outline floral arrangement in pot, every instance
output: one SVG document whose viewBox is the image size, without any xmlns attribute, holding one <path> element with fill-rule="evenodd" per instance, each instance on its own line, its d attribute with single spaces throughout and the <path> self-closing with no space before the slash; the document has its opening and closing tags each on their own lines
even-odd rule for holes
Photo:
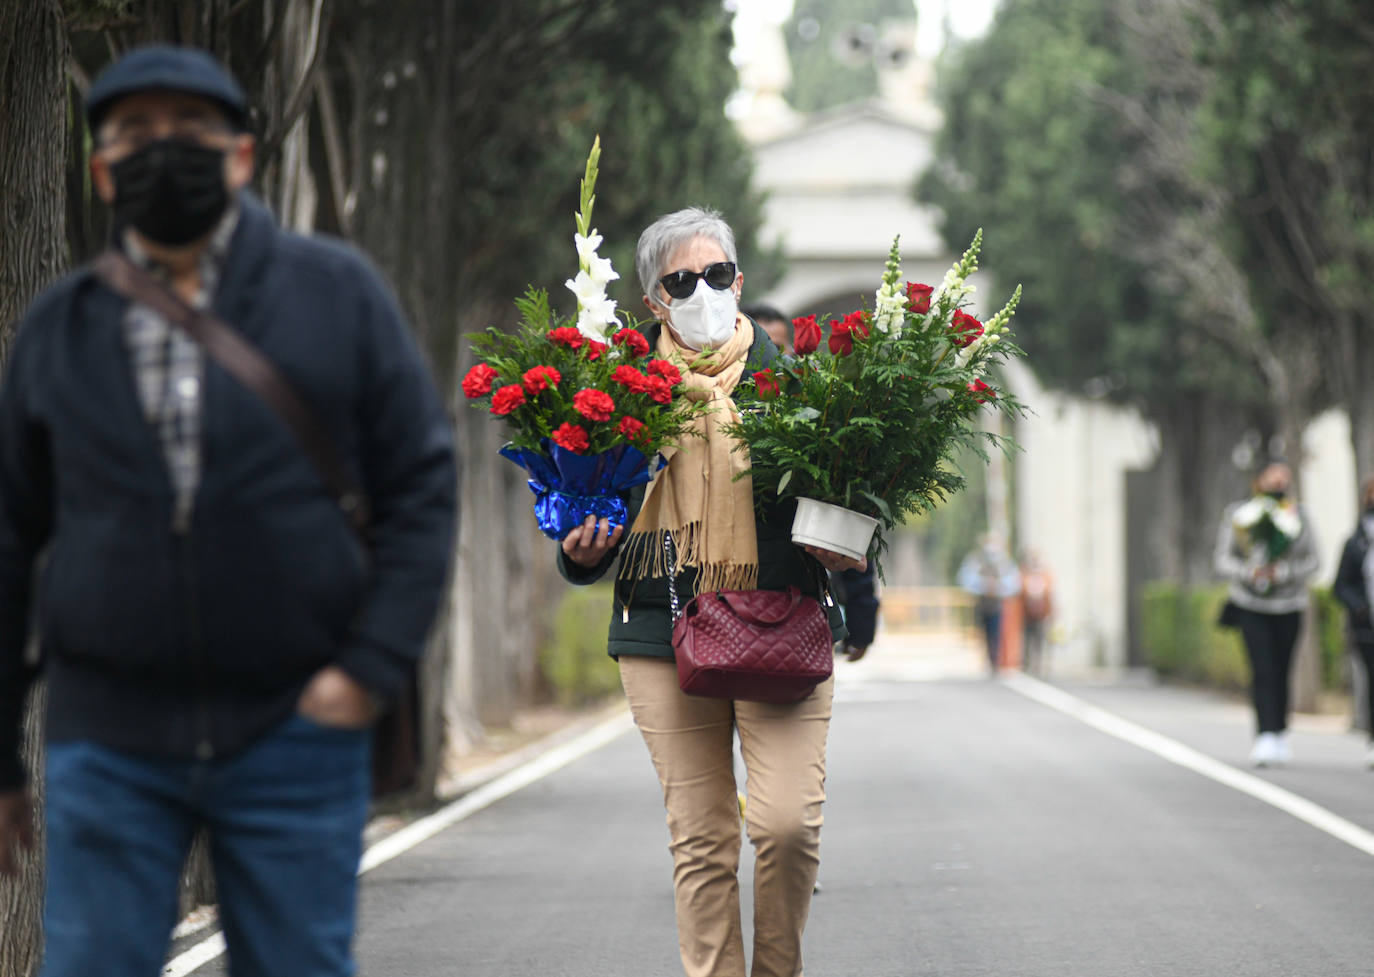
<svg viewBox="0 0 1374 977">
<path fill-rule="evenodd" d="M 683 436 L 702 407 L 683 397 L 682 378 L 674 364 L 651 356 L 648 341 L 635 327 L 622 323 L 604 287 L 619 277 L 609 260 L 596 254 L 603 239 L 591 225 L 600 146 L 598 137 L 589 155 L 582 183 L 574 240 L 580 264 L 576 277 L 564 283 L 577 297 L 576 319 L 559 319 L 552 310 L 547 291 L 530 287 L 516 303 L 522 319 L 512 334 L 492 328 L 474 338 L 471 346 L 479 359 L 460 383 L 467 401 L 506 422 L 512 434 L 500 453 L 527 471 L 539 528 L 549 537 L 560 540 L 590 514 L 621 526 L 628 520 L 622 493 L 651 479 L 662 463 L 657 453 Z"/>
<path fill-rule="evenodd" d="M 872 311 L 860 309 L 830 321 L 827 338 L 815 316 L 794 319 L 794 353 L 753 376 L 736 397 L 741 416 L 731 429 L 749 445 L 753 481 L 777 496 L 799 500 L 792 538 L 854 557 L 879 556 L 886 543 L 877 529 L 897 527 L 907 515 L 929 510 L 963 487 L 965 480 L 953 460 L 964 446 L 986 459 L 985 445 L 1007 448 L 1011 442 L 983 428 L 979 414 L 987 409 L 1018 417 L 1024 410 L 1011 394 L 996 387 L 989 369 L 1022 352 L 1011 342 L 1006 328 L 1021 295 L 1019 286 L 1004 307 L 984 323 L 966 311 L 982 237 L 981 230 L 938 287 L 901 281 L 899 242 L 894 240 Z"/>
</svg>

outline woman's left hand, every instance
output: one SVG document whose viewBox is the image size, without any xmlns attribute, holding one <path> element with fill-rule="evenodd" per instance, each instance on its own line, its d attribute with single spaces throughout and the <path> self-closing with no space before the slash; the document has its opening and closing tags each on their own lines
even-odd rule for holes
<svg viewBox="0 0 1374 977">
<path fill-rule="evenodd" d="M 847 570 L 864 571 L 867 567 L 867 558 L 856 560 L 839 553 L 827 550 L 809 544 L 804 546 L 805 551 L 814 557 L 828 570 L 835 572 Z"/>
</svg>

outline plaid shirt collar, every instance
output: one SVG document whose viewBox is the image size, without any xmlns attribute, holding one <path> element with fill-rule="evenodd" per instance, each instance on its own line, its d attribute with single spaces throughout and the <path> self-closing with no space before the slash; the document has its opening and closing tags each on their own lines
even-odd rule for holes
<svg viewBox="0 0 1374 977">
<path fill-rule="evenodd" d="M 240 218 L 240 207 L 236 199 L 229 206 L 198 257 L 201 282 L 201 294 L 196 305 L 204 307 L 216 289 L 224 266 L 227 261 L 231 242 Z M 141 245 L 132 229 L 125 229 L 121 239 L 125 252 L 134 263 L 162 277 L 166 276 L 166 268 L 158 264 Z"/>
</svg>

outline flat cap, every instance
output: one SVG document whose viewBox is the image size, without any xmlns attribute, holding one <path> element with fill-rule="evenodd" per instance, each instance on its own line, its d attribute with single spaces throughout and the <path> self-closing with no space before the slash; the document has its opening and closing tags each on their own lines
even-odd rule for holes
<svg viewBox="0 0 1374 977">
<path fill-rule="evenodd" d="M 150 45 L 132 49 L 102 71 L 89 90 L 85 105 L 88 123 L 93 130 L 98 127 L 106 112 L 117 99 L 132 94 L 153 91 L 167 91 L 191 94 L 209 99 L 219 104 L 237 128 L 247 128 L 247 100 L 243 90 L 222 64 L 207 52 L 196 48 L 168 45 Z"/>
</svg>

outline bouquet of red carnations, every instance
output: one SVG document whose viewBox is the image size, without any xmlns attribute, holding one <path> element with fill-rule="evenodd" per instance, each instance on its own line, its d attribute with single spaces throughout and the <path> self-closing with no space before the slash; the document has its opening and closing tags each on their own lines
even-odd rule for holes
<svg viewBox="0 0 1374 977">
<path fill-rule="evenodd" d="M 683 397 L 679 370 L 666 360 L 653 358 L 646 337 L 637 329 L 621 323 L 612 300 L 605 295 L 605 284 L 619 277 L 608 259 L 596 255 L 603 238 L 590 226 L 600 148 L 598 139 L 593 146 L 582 182 L 575 240 L 581 268 L 566 284 L 579 301 L 576 319 L 561 320 L 553 313 L 546 290 L 531 288 L 516 303 L 522 322 L 514 334 L 491 329 L 473 339 L 478 361 L 461 382 L 465 398 L 509 424 L 512 437 L 500 454 L 529 471 L 539 529 L 552 538 L 561 539 L 590 514 L 621 526 L 628 520 L 622 493 L 649 481 L 661 465 L 658 452 L 682 436 L 701 407 Z"/>
</svg>

